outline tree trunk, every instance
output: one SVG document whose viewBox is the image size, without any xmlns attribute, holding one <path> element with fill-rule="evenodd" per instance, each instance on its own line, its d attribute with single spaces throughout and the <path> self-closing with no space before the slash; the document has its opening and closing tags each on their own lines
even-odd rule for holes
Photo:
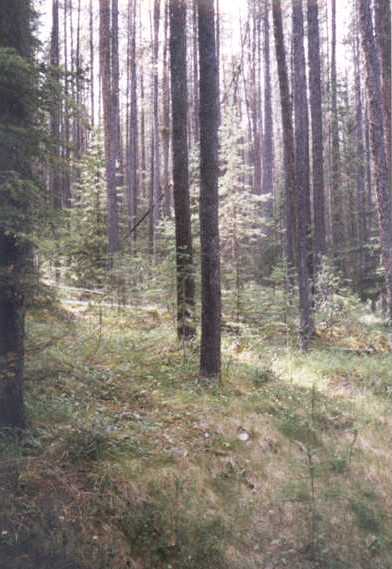
<svg viewBox="0 0 392 569">
<path fill-rule="evenodd" d="M 200 221 L 201 247 L 202 307 L 200 373 L 201 377 L 214 381 L 219 379 L 221 368 L 221 303 L 220 270 L 219 222 L 218 211 L 219 206 L 218 191 L 218 120 L 219 91 L 217 77 L 217 61 L 215 41 L 214 0 L 198 0 L 198 33 L 200 77 Z"/>
<path fill-rule="evenodd" d="M 337 78 L 336 55 L 336 0 L 332 0 L 332 27 L 331 50 L 331 170 L 331 195 L 332 217 L 332 227 L 333 249 L 336 267 L 343 270 L 345 263 L 345 245 L 346 239 L 344 217 L 344 205 L 343 194 L 341 185 L 340 164 L 340 147 L 339 126 L 337 102 Z"/>
<path fill-rule="evenodd" d="M 367 87 L 367 91 L 369 102 L 371 143 L 375 170 L 377 199 L 382 259 L 385 273 L 389 319 L 392 319 L 392 205 L 386 145 L 385 126 L 387 122 L 385 119 L 381 81 L 380 66 L 374 34 L 371 12 L 368 0 L 358 0 L 360 25 L 363 51 L 365 56 Z"/>
<path fill-rule="evenodd" d="M 60 57 L 59 36 L 59 5 L 58 0 L 53 0 L 52 5 L 52 25 L 50 51 L 51 76 L 53 81 L 56 86 L 56 90 L 54 93 L 50 111 L 50 132 L 53 148 L 53 161 L 50 166 L 49 175 L 49 189 L 55 209 L 60 209 L 62 205 L 62 199 L 61 178 L 59 174 L 59 170 L 61 158 L 60 139 L 60 124 L 61 118 L 59 74 Z"/>
<path fill-rule="evenodd" d="M 177 304 L 177 331 L 180 339 L 187 339 L 194 336 L 194 295 L 195 289 L 194 282 L 190 202 L 189 189 L 187 132 L 187 72 L 186 63 L 187 59 L 186 38 L 186 0 L 170 0 L 170 57 L 171 77 L 173 152 L 173 183 L 175 218 L 176 236 Z"/>
<path fill-rule="evenodd" d="M 253 164 L 254 175 L 253 180 L 253 189 L 256 194 L 261 194 L 263 189 L 262 184 L 262 160 L 261 135 L 262 129 L 261 104 L 260 89 L 257 71 L 259 66 L 260 56 L 258 49 L 259 38 L 261 33 L 260 24 L 261 13 L 258 7 L 254 1 L 251 5 L 252 13 L 252 33 L 251 42 L 249 53 L 249 68 L 251 77 L 250 86 L 250 91 L 251 103 L 250 101 L 251 113 L 250 115 L 252 128 Z"/>
<path fill-rule="evenodd" d="M 159 39 L 160 17 L 160 0 L 154 0 L 153 15 L 153 73 L 152 77 L 153 83 L 153 89 L 152 93 L 153 101 L 153 138 L 152 178 L 152 224 L 151 228 L 152 234 L 152 251 L 156 251 L 156 236 L 157 228 L 161 215 L 161 195 L 160 164 L 160 141 L 159 100 Z"/>
<path fill-rule="evenodd" d="M 90 0 L 89 9 L 89 39 L 90 61 L 90 103 L 91 121 L 91 125 L 94 130 L 95 124 L 95 95 L 94 84 L 95 80 L 94 67 L 94 21 L 93 4 L 93 0 Z"/>
<path fill-rule="evenodd" d="M 63 125 L 63 189 L 62 187 L 63 204 L 66 208 L 71 206 L 71 194 L 70 171 L 70 124 L 69 99 L 70 95 L 69 90 L 69 68 L 68 45 L 68 14 L 69 8 L 68 4 L 69 0 L 64 0 L 63 9 L 64 61 L 64 102 Z"/>
<path fill-rule="evenodd" d="M 106 176 L 108 211 L 108 244 L 109 254 L 111 257 L 120 249 L 119 230 L 119 222 L 116 186 L 116 134 L 115 119 L 113 111 L 112 83 L 111 70 L 110 27 L 110 0 L 100 0 L 100 64 L 102 91 L 104 128 L 105 148 Z"/>
<path fill-rule="evenodd" d="M 289 273 L 296 264 L 296 256 L 295 252 L 297 244 L 296 229 L 296 225 L 297 191 L 295 179 L 295 158 L 294 135 L 292 117 L 292 110 L 286 53 L 284 39 L 281 5 L 280 0 L 273 0 L 272 4 L 273 12 L 273 22 L 277 65 L 280 95 L 283 138 L 283 147 L 285 182 L 285 189 L 286 201 L 285 205 L 286 217 L 286 253 Z"/>
<path fill-rule="evenodd" d="M 263 167 L 262 194 L 270 196 L 265 208 L 267 218 L 271 220 L 273 216 L 273 199 L 274 195 L 273 178 L 274 161 L 273 140 L 273 126 L 272 103 L 271 73 L 270 64 L 270 28 L 269 24 L 270 2 L 266 0 L 264 4 L 263 17 L 264 47 L 264 122 L 263 145 Z"/>
<path fill-rule="evenodd" d="M 192 5 L 192 46 L 192 53 L 193 91 L 192 103 L 193 109 L 193 136 L 192 138 L 193 144 L 198 144 L 200 135 L 199 126 L 199 90 L 198 79 L 199 75 L 198 58 L 198 30 L 197 7 L 198 0 L 193 0 Z"/>
<path fill-rule="evenodd" d="M 138 128 L 138 111 L 137 88 L 137 73 L 136 50 L 136 0 L 128 0 L 128 20 L 129 48 L 129 60 L 128 64 L 129 80 L 128 86 L 129 92 L 129 107 L 128 132 L 127 136 L 128 142 L 127 165 L 128 169 L 127 176 L 127 195 L 128 217 L 128 228 L 130 232 L 136 221 L 138 208 L 139 179 L 138 170 L 139 155 Z M 135 242 L 138 237 L 135 230 L 130 236 Z"/>
<path fill-rule="evenodd" d="M 168 62 L 169 54 L 169 0 L 166 0 L 165 9 L 164 32 L 163 65 L 163 85 L 162 108 L 162 129 L 163 167 L 164 213 L 166 217 L 170 217 L 171 209 L 170 204 L 171 200 L 170 191 L 169 168 L 170 142 L 171 138 L 170 133 L 170 79 L 169 60 Z"/>
<path fill-rule="evenodd" d="M 322 95 L 321 90 L 321 75 L 320 50 L 318 0 L 308 0 L 308 8 L 307 12 L 308 28 L 309 80 L 312 134 L 313 198 L 314 224 L 314 248 L 316 265 L 319 265 L 320 259 L 326 252 L 325 200 L 324 193 L 323 145 Z"/>
<path fill-rule="evenodd" d="M 25 133 L 32 125 L 30 101 L 25 100 L 30 91 L 33 78 L 25 68 L 27 61 L 23 61 L 23 70 L 20 61 L 13 70 L 16 76 L 25 73 L 26 77 L 17 82 L 26 86 L 26 93 L 20 86 L 16 92 L 13 74 L 9 79 L 7 74 L 2 75 L 2 87 L 0 97 L 0 178 L 2 201 L 0 217 L 0 428 L 24 429 L 26 423 L 25 416 L 23 378 L 24 358 L 24 321 L 26 285 L 29 246 L 23 234 L 29 231 L 29 206 L 27 198 L 14 190 L 20 184 L 24 184 L 24 192 L 29 190 L 28 184 L 31 177 L 31 166 L 27 158 L 32 152 L 30 137 Z M 14 49 L 16 54 L 11 56 L 29 60 L 32 55 L 32 46 L 31 28 L 32 8 L 30 0 L 4 0 L 0 5 L 0 49 Z"/>
<path fill-rule="evenodd" d="M 364 286 L 367 275 L 368 256 L 367 249 L 369 234 L 368 228 L 366 190 L 366 174 L 365 170 L 366 164 L 366 158 L 364 142 L 364 125 L 362 96 L 361 77 L 361 68 L 359 48 L 359 31 L 357 27 L 357 21 L 355 21 L 355 27 L 353 43 L 353 51 L 355 82 L 355 107 L 356 129 L 355 133 L 356 137 L 356 190 L 358 217 L 358 225 L 357 223 L 359 254 L 359 286 L 361 297 L 364 290 Z"/>
<path fill-rule="evenodd" d="M 112 109 L 113 119 L 112 117 L 113 139 L 115 147 L 113 151 L 115 156 L 116 165 L 116 169 L 123 173 L 123 161 L 122 142 L 120 122 L 120 91 L 119 82 L 120 78 L 119 63 L 119 24 L 118 19 L 119 15 L 118 0 L 112 0 L 112 14 L 111 37 L 111 89 Z"/>
<path fill-rule="evenodd" d="M 381 62 L 382 88 L 384 106 L 385 120 L 385 131 L 387 158 L 389 173 L 391 177 L 391 168 L 392 152 L 391 139 L 392 135 L 391 114 L 391 91 L 392 87 L 391 80 L 391 5 L 390 0 L 375 0 L 375 26 L 376 36 L 378 43 Z"/>
<path fill-rule="evenodd" d="M 312 311 L 311 254 L 311 236 L 309 168 L 308 117 L 307 89 L 306 80 L 304 45 L 303 10 L 302 0 L 292 0 L 293 12 L 293 47 L 294 95 L 295 141 L 295 161 L 296 181 L 298 194 L 297 199 L 297 218 L 299 281 L 301 328 L 300 332 L 302 349 L 307 350 L 311 338 L 314 333 L 314 324 Z"/>
</svg>

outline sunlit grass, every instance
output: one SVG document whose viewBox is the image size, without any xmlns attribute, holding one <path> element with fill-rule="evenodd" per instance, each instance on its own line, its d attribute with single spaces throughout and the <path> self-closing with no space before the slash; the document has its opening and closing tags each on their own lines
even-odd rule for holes
<svg viewBox="0 0 392 569">
<path fill-rule="evenodd" d="M 198 345 L 178 346 L 171 312 L 154 307 L 119 310 L 93 307 L 73 310 L 68 306 L 54 317 L 37 311 L 28 323 L 27 400 L 32 429 L 18 462 L 22 484 L 21 504 L 33 501 L 41 516 L 29 518 L 14 506 L 15 523 L 23 517 L 25 539 L 34 534 L 36 524 L 45 533 L 44 517 L 55 507 L 66 520 L 77 519 L 81 529 L 72 538 L 71 556 L 80 560 L 102 559 L 102 568 L 123 569 L 140 558 L 147 569 L 168 567 L 211 568 L 210 559 L 226 569 L 264 568 L 276 562 L 293 568 L 344 567 L 350 569 L 387 568 L 391 567 L 392 499 L 390 490 L 391 454 L 390 353 L 377 321 L 365 323 L 362 314 L 320 333 L 313 350 L 304 355 L 297 350 L 291 327 L 281 327 L 275 344 L 267 330 L 263 341 L 253 325 L 224 336 L 224 360 L 221 386 L 207 391 L 198 382 Z M 45 484 L 45 468 L 62 478 L 64 491 Z M 54 532 L 47 545 L 61 551 L 56 532 L 72 532 L 66 522 L 66 528 Z M 45 504 L 44 495 L 50 493 L 50 504 Z"/>
</svg>

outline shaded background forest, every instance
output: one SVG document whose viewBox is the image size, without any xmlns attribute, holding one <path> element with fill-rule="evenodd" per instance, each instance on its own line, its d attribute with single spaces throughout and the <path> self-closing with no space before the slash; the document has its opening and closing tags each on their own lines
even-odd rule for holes
<svg viewBox="0 0 392 569">
<path fill-rule="evenodd" d="M 172 138 L 170 74 L 169 4 L 161 1 L 107 4 L 105 17 L 98 2 L 53 2 L 50 38 L 46 59 L 60 68 L 53 82 L 60 81 L 62 97 L 53 103 L 50 122 L 55 154 L 47 168 L 52 206 L 65 211 L 72 228 L 58 249 L 63 256 L 63 273 L 80 286 L 92 287 L 114 277 L 105 270 L 108 254 L 121 252 L 118 263 L 119 280 L 129 279 L 137 288 L 138 263 L 143 265 L 146 282 L 150 256 L 161 268 L 170 253 L 173 233 Z M 370 112 L 365 84 L 365 67 L 356 2 L 336 6 L 335 2 L 311 2 L 299 19 L 292 21 L 289 2 L 282 5 L 290 104 L 305 97 L 309 101 L 295 118 L 295 140 L 304 155 L 297 158 L 303 165 L 301 224 L 306 224 L 309 255 L 314 257 L 308 270 L 316 269 L 320 258 L 363 300 L 377 301 L 384 289 L 377 210 L 376 175 L 371 153 Z M 296 207 L 288 202 L 285 175 L 289 167 L 285 155 L 271 5 L 252 1 L 216 7 L 216 38 L 220 95 L 220 144 L 219 173 L 221 249 L 224 288 L 239 297 L 242 288 L 283 279 L 287 266 L 295 265 L 295 220 L 290 218 Z M 187 137 L 195 247 L 197 242 L 199 128 L 198 55 L 196 2 L 186 3 L 187 69 Z M 380 54 L 380 81 L 388 93 L 388 49 L 384 55 L 386 3 L 376 2 L 374 26 Z M 295 38 L 303 33 L 305 42 L 296 55 Z M 113 149 L 110 157 L 102 142 L 110 138 Z M 337 52 L 346 58 L 337 68 Z M 390 116 L 387 96 L 384 115 Z M 107 188 L 103 179 L 106 166 Z"/>
</svg>

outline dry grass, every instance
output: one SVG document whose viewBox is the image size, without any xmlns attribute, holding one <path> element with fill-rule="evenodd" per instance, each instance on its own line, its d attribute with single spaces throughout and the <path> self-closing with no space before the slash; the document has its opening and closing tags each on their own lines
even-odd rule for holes
<svg viewBox="0 0 392 569">
<path fill-rule="evenodd" d="M 391 452 L 392 432 L 388 340 L 375 325 L 354 320 L 345 328 L 321 332 L 315 350 L 302 356 L 286 342 L 262 344 L 251 332 L 243 339 L 225 337 L 225 364 L 222 388 L 205 391 L 197 383 L 197 354 L 194 347 L 178 348 L 170 315 L 155 309 L 124 311 L 81 311 L 79 307 L 72 317 L 62 311 L 55 317 L 39 312 L 29 321 L 27 388 L 32 427 L 21 447 L 4 439 L 0 497 L 2 503 L 0 553 L 5 560 L 1 569 L 29 568 L 40 558 L 42 569 L 59 566 L 52 559 L 65 558 L 72 568 L 148 569 L 280 569 L 284 567 L 303 569 L 389 569 L 392 565 L 392 457 Z M 18 555 L 26 556 L 19 566 Z"/>
</svg>

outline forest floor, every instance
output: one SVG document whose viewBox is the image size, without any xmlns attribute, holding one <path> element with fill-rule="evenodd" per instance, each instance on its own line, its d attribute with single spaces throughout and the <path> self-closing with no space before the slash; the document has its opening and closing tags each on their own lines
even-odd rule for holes
<svg viewBox="0 0 392 569">
<path fill-rule="evenodd" d="M 20 442 L 5 436 L 0 441 L 0 569 L 391 569 L 392 563 L 392 360 L 390 339 L 377 319 L 364 308 L 329 326 L 320 326 L 312 352 L 300 354 L 283 325 L 261 335 L 256 326 L 241 327 L 241 334 L 229 330 L 224 337 L 224 365 L 221 387 L 207 388 L 197 382 L 198 357 L 196 347 L 177 345 L 172 315 L 161 307 L 139 307 L 122 310 L 76 304 L 37 307 L 29 315 L 26 376 L 27 406 L 32 426 Z"/>
</svg>

